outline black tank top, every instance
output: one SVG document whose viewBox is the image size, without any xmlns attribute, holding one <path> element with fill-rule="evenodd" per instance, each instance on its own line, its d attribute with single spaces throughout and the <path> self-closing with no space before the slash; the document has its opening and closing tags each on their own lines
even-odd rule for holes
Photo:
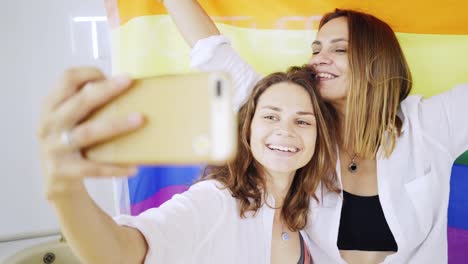
<svg viewBox="0 0 468 264">
<path fill-rule="evenodd" d="M 396 252 L 398 249 L 395 239 L 386 221 L 379 199 L 379 195 L 371 196 L 359 196 L 343 191 L 343 205 L 341 215 L 337 245 L 340 250 L 382 251 L 392 251 Z"/>
</svg>

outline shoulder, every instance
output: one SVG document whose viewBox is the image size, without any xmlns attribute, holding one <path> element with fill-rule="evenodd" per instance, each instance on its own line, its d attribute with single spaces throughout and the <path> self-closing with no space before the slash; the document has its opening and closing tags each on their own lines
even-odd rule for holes
<svg viewBox="0 0 468 264">
<path fill-rule="evenodd" d="M 405 117 L 415 115 L 417 112 L 418 107 L 422 101 L 423 99 L 424 98 L 420 95 L 411 95 L 409 96 L 401 102 L 400 107 L 401 114 Z"/>
<path fill-rule="evenodd" d="M 226 188 L 224 184 L 216 180 L 204 180 L 196 183 L 191 186 L 185 193 L 181 194 L 183 196 L 187 196 L 193 199 L 202 200 L 209 203 L 224 202 L 232 197 L 228 188 Z"/>
<path fill-rule="evenodd" d="M 458 107 L 464 105 L 468 105 L 468 84 L 459 84 L 451 89 L 439 94 L 430 97 L 424 98 L 420 95 L 411 95 L 401 102 L 399 117 L 404 119 L 417 120 L 429 116 L 433 120 L 437 120 L 437 117 L 446 117 L 443 115 L 448 114 L 453 115 L 457 113 L 450 108 Z"/>
<path fill-rule="evenodd" d="M 221 182 L 217 180 L 211 179 L 209 180 L 205 180 L 199 181 L 192 185 L 189 189 L 190 190 L 211 190 L 217 192 L 221 191 L 221 192 L 225 189 L 226 189 L 225 185 Z"/>
</svg>

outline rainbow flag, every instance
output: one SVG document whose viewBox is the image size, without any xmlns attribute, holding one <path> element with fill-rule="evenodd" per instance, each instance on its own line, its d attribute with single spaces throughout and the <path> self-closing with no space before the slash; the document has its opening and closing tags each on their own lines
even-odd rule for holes
<svg viewBox="0 0 468 264">
<path fill-rule="evenodd" d="M 236 50 L 259 72 L 265 74 L 279 70 L 285 70 L 288 66 L 305 64 L 310 56 L 310 44 L 315 37 L 319 20 L 323 14 L 337 8 L 352 8 L 373 14 L 389 23 L 396 32 L 412 70 L 414 80 L 413 93 L 429 96 L 442 92 L 458 84 L 468 82 L 468 72 L 466 64 L 468 60 L 468 1 L 429 2 L 425 0 L 389 0 L 373 1 L 351 0 L 318 0 L 314 1 L 288 0 L 253 1 L 249 0 L 201 0 L 200 3 L 217 24 L 223 34 L 228 36 Z M 114 73 L 126 72 L 139 77 L 172 73 L 184 73 L 194 71 L 189 66 L 189 48 L 182 39 L 161 3 L 155 0 L 104 0 L 111 29 L 112 65 Z M 184 191 L 200 173 L 200 167 L 142 167 L 136 177 L 120 183 L 117 191 L 121 194 L 117 199 L 127 207 L 123 212 L 137 214 L 150 207 L 156 207 L 175 193 Z M 449 260 L 450 264 L 467 263 L 468 255 L 468 152 L 456 161 L 452 170 L 448 228 Z"/>
</svg>

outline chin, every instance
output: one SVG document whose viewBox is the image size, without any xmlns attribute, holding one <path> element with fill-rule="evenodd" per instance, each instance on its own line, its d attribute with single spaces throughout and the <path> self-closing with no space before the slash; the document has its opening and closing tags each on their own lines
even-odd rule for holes
<svg viewBox="0 0 468 264">
<path fill-rule="evenodd" d="M 319 91 L 322 98 L 326 101 L 333 101 L 342 100 L 346 98 L 346 93 L 341 93 L 343 92 L 339 91 L 336 89 L 325 88 L 322 86 L 323 87 L 319 87 Z"/>
<path fill-rule="evenodd" d="M 285 164 L 280 164 L 276 163 L 268 166 L 262 166 L 268 171 L 274 173 L 280 173 L 284 174 L 295 173 L 299 168 L 300 170 L 301 166 Z"/>
</svg>

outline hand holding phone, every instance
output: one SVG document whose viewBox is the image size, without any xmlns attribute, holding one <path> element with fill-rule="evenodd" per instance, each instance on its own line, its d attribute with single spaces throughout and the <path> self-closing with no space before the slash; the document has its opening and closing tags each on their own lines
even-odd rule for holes
<svg viewBox="0 0 468 264">
<path fill-rule="evenodd" d="M 189 74 L 160 76 L 141 79 L 136 80 L 132 88 L 127 92 L 97 111 L 90 119 L 106 118 L 114 116 L 123 116 L 133 112 L 140 112 L 144 114 L 146 122 L 144 127 L 136 131 L 93 146 L 85 151 L 85 155 L 92 160 L 124 164 L 194 164 L 198 163 L 221 164 L 234 157 L 237 146 L 237 122 L 231 100 L 231 81 L 228 75 L 224 73 L 216 72 L 212 73 L 193 73 Z"/>
</svg>

